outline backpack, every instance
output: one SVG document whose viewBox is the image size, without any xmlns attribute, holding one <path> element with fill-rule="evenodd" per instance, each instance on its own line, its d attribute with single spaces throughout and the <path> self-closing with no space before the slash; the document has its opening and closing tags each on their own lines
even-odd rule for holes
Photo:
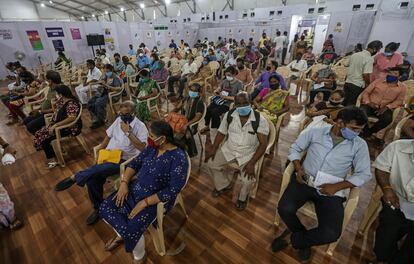
<svg viewBox="0 0 414 264">
<path fill-rule="evenodd" d="M 256 120 L 255 121 L 251 121 L 252 127 L 255 134 L 257 134 L 258 126 L 259 128 L 260 118 L 260 113 L 254 110 L 252 110 L 254 114 Z M 229 111 L 227 115 L 227 128 L 228 128 L 233 119 L 232 115 L 233 113 L 236 109 L 233 109 Z"/>
</svg>

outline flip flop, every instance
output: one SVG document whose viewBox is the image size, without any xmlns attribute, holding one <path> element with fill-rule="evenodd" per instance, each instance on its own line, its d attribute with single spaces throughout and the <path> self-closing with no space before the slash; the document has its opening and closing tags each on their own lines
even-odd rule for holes
<svg viewBox="0 0 414 264">
<path fill-rule="evenodd" d="M 23 222 L 17 219 L 16 220 L 12 222 L 9 226 L 11 230 L 16 230 L 22 227 L 23 226 Z"/>
<path fill-rule="evenodd" d="M 124 242 L 122 238 L 120 238 L 117 236 L 116 236 L 113 238 L 105 244 L 105 251 L 111 251 L 118 247 L 119 246 Z"/>
</svg>

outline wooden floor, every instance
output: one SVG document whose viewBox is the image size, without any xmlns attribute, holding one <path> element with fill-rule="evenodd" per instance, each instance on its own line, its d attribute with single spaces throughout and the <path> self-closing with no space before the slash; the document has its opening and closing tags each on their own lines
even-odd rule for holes
<svg viewBox="0 0 414 264">
<path fill-rule="evenodd" d="M 0 180 L 6 188 L 15 204 L 18 216 L 25 222 L 25 226 L 20 230 L 13 232 L 0 229 L 0 263 L 14 264 L 33 263 L 107 263 L 132 263 L 132 257 L 121 247 L 110 254 L 103 250 L 104 243 L 114 235 L 112 229 L 101 221 L 93 226 L 87 226 L 84 221 L 92 209 L 85 188 L 74 186 L 66 191 L 56 193 L 53 189 L 57 182 L 93 164 L 93 158 L 82 152 L 81 147 L 75 144 L 67 146 L 66 168 L 46 169 L 44 153 L 35 151 L 31 137 L 22 126 L 16 125 L 9 127 L 5 125 L 7 113 L 5 107 L 0 105 L 0 135 L 18 150 L 17 161 L 14 165 L 0 168 Z M 303 109 L 296 105 L 282 128 L 278 148 L 275 155 L 266 158 L 256 198 L 252 200 L 244 212 L 236 211 L 231 193 L 218 198 L 211 197 L 212 183 L 207 173 L 205 164 L 199 164 L 197 157 L 193 159 L 193 168 L 190 180 L 183 194 L 189 218 L 185 219 L 179 208 L 175 208 L 165 219 L 167 248 L 177 248 L 182 242 L 186 247 L 179 255 L 161 257 L 156 253 L 149 234 L 146 234 L 146 245 L 149 263 L 241 263 L 299 263 L 292 248 L 276 254 L 271 252 L 270 245 L 275 236 L 281 229 L 274 229 L 273 222 L 283 167 L 286 161 L 288 147 L 296 138 L 299 121 L 303 119 Z M 364 263 L 372 247 L 372 229 L 367 239 L 356 235 L 358 224 L 367 205 L 373 186 L 372 181 L 363 188 L 358 208 L 331 258 L 324 254 L 325 247 L 314 248 L 312 263 Z M 93 132 L 88 129 L 90 122 L 86 110 L 83 116 L 85 127 L 83 131 L 88 144 L 91 148 L 102 140 L 105 134 L 103 128 Z M 311 225 L 316 223 L 306 218 L 303 219 Z M 111 191 L 108 183 L 107 193 Z"/>
</svg>

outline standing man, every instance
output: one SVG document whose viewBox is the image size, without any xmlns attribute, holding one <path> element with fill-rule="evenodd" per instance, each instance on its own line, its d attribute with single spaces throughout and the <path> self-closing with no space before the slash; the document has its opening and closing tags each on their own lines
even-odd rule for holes
<svg viewBox="0 0 414 264">
<path fill-rule="evenodd" d="M 346 200 L 344 190 L 363 185 L 371 179 L 370 158 L 367 143 L 358 136 L 368 121 L 367 117 L 364 112 L 356 107 L 341 109 L 335 121 L 335 125 L 321 128 L 314 128 L 300 134 L 298 138 L 290 147 L 288 158 L 294 165 L 296 171 L 291 177 L 290 181 L 278 204 L 278 213 L 288 229 L 273 241 L 272 246 L 273 252 L 281 251 L 290 244 L 297 250 L 299 259 L 304 262 L 309 261 L 311 254 L 311 247 L 328 244 L 337 240 L 341 236 L 344 214 L 343 202 Z M 308 201 L 313 201 L 318 221 L 318 226 L 308 230 L 298 218 L 297 211 Z M 305 159 L 301 164 L 302 154 L 307 151 Z M 351 170 L 353 175 L 348 176 Z M 317 186 L 314 182 L 320 182 Z"/>
<path fill-rule="evenodd" d="M 366 50 L 352 54 L 350 58 L 349 63 L 349 67 L 346 80 L 344 87 L 345 96 L 344 105 L 346 106 L 351 105 L 355 105 L 357 99 L 360 94 L 370 83 L 370 74 L 372 73 L 373 69 L 374 58 L 373 57 L 383 46 L 382 41 L 376 40 L 369 43 Z"/>
<path fill-rule="evenodd" d="M 289 42 L 288 37 L 288 33 L 289 32 L 285 31 L 284 30 L 283 35 L 285 39 L 283 44 L 282 59 L 282 65 L 286 65 L 286 62 L 285 62 L 288 46 Z"/>
<path fill-rule="evenodd" d="M 275 58 L 278 62 L 279 64 L 283 64 L 282 54 L 283 52 L 284 43 L 286 40 L 285 36 L 281 36 L 281 32 L 279 31 L 276 32 L 276 38 L 275 36 L 274 42 L 276 46 L 275 47 Z"/>
<path fill-rule="evenodd" d="M 75 88 L 76 93 L 80 101 L 83 105 L 88 103 L 89 98 L 88 97 L 89 86 L 90 84 L 91 86 L 91 91 L 96 91 L 98 87 L 98 85 L 92 85 L 91 84 L 97 83 L 100 79 L 102 75 L 102 72 L 95 66 L 95 62 L 93 60 L 89 59 L 87 62 L 88 71 L 87 78 L 85 79 L 83 84 L 81 84 Z"/>
<path fill-rule="evenodd" d="M 240 169 L 241 173 L 238 180 L 243 184 L 238 195 L 236 206 L 239 210 L 244 210 L 246 206 L 251 187 L 254 185 L 255 177 L 255 167 L 256 163 L 261 157 L 265 153 L 268 141 L 269 127 L 267 120 L 251 108 L 249 97 L 246 92 L 240 92 L 235 97 L 235 109 L 229 111 L 224 116 L 219 129 L 212 148 L 206 149 L 206 155 L 205 159 L 208 163 L 209 171 L 214 183 L 213 197 L 217 197 L 232 188 L 231 183 L 233 175 L 230 173 L 224 174 L 223 170 L 227 164 L 236 162 Z M 220 145 L 224 141 L 223 146 Z"/>
</svg>

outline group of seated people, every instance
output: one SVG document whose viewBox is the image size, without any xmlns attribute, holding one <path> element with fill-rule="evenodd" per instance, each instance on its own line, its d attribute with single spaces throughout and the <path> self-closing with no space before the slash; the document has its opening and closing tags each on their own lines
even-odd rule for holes
<svg viewBox="0 0 414 264">
<path fill-rule="evenodd" d="M 185 51 L 187 60 L 178 73 L 171 74 L 157 51 L 151 52 L 143 43 L 137 53 L 129 52 L 129 57 L 115 53 L 113 64 L 107 58 L 104 51 L 100 50 L 95 60 L 87 60 L 88 71 L 83 83 L 75 88 L 76 97 L 70 87 L 63 84 L 58 71 L 49 71 L 37 79 L 21 65 L 16 65 L 16 81 L 1 99 L 11 112 L 21 117 L 27 129 L 34 137 L 34 146 L 45 153 L 48 168 L 52 168 L 58 165 L 52 145 L 56 128 L 77 121 L 74 125 L 61 131 L 62 136 L 76 136 L 82 131 L 82 119 L 77 119 L 83 106 L 87 106 L 92 120 L 91 130 L 103 127 L 107 121 L 106 110 L 110 93 L 120 91 L 129 77 L 138 71 L 136 87 L 131 86 L 127 97 L 120 105 L 118 115 L 106 131 L 105 139 L 96 147 L 97 157 L 95 164 L 57 183 L 54 190 L 62 191 L 75 184 L 86 187 L 93 209 L 85 221 L 89 226 L 101 218 L 113 228 L 116 234 L 105 246 L 105 250 L 111 251 L 123 243 L 127 252 L 132 252 L 135 261 L 143 261 L 146 257 L 143 233 L 156 218 L 156 205 L 163 201 L 167 211 L 173 207 L 177 195 L 186 184 L 189 171 L 188 158 L 200 154 L 194 141 L 204 114 L 205 127 L 199 133 L 210 132 L 210 146 L 205 148 L 205 159 L 212 182 L 212 196 L 218 197 L 235 188 L 237 210 L 245 209 L 258 178 L 256 167 L 268 148 L 270 131 L 282 114 L 289 111 L 290 93 L 286 81 L 277 71 L 278 61 L 264 62 L 264 70 L 254 82 L 251 70 L 258 59 L 249 59 L 250 52 L 255 55 L 253 40 L 247 44 L 219 39 L 215 45 L 206 39 L 195 44 L 199 54 L 192 54 L 187 45 L 170 45 L 174 53 Z M 300 261 L 308 261 L 311 256 L 311 247 L 335 242 L 341 236 L 344 213 L 345 190 L 361 187 L 371 179 L 371 165 L 367 142 L 360 136 L 368 137 L 386 127 L 392 120 L 392 110 L 403 105 L 407 88 L 399 81 L 400 71 L 396 66 L 385 68 L 386 75 L 375 80 L 362 91 L 361 107 L 346 106 L 347 92 L 336 87 L 335 74 L 330 67 L 331 62 L 324 58 L 326 66 L 310 77 L 317 87 L 305 112 L 309 119 L 305 128 L 289 149 L 288 161 L 293 163 L 295 172 L 278 204 L 278 212 L 287 227 L 271 244 L 274 253 L 290 245 L 297 250 Z M 377 184 L 384 190 L 383 207 L 374 248 L 378 261 L 400 263 L 413 258 L 413 219 L 406 218 L 399 208 L 403 201 L 413 207 L 414 195 L 410 189 L 411 171 L 404 169 L 414 167 L 413 161 L 406 154 L 414 153 L 413 118 L 403 127 L 404 137 L 412 139 L 391 143 L 375 161 Z M 40 90 L 49 89 L 39 109 L 20 116 L 13 102 Z M 219 60 L 222 66 L 226 65 L 223 78 L 207 101 L 205 79 L 211 75 L 210 62 Z M 155 121 L 147 105 L 160 103 L 156 100 L 147 102 L 161 93 L 162 89 L 168 90 L 167 100 L 173 105 L 173 110 Z M 307 230 L 295 213 L 308 201 L 314 201 L 319 226 Z M 127 168 L 120 178 L 119 189 L 104 200 L 103 188 L 107 178 L 119 174 L 121 164 L 128 162 Z M 288 64 L 293 76 L 307 69 L 307 63 L 298 52 L 296 59 Z M 236 164 L 240 171 L 235 181 L 233 173 L 225 173 L 228 164 Z M 380 119 L 372 127 L 368 126 L 368 115 L 375 115 Z M 334 182 L 328 181 L 316 186 L 315 181 L 332 177 L 340 179 Z M 365 82 L 372 71 L 364 68 L 360 75 Z M 379 51 L 379 46 L 368 45 L 367 51 L 374 54 Z M 396 246 L 402 234 L 408 234 L 403 246 Z M 204 56 L 200 68 L 193 58 L 198 55 Z M 354 58 L 350 57 L 350 70 L 357 71 Z M 137 54 L 137 65 L 130 64 L 128 58 Z M 413 99 L 406 108 L 413 113 Z M 46 123 L 45 115 L 52 113 L 52 119 Z M 245 90 L 252 82 L 252 91 Z M 331 50 L 327 48 L 324 52 L 328 54 Z"/>
</svg>

